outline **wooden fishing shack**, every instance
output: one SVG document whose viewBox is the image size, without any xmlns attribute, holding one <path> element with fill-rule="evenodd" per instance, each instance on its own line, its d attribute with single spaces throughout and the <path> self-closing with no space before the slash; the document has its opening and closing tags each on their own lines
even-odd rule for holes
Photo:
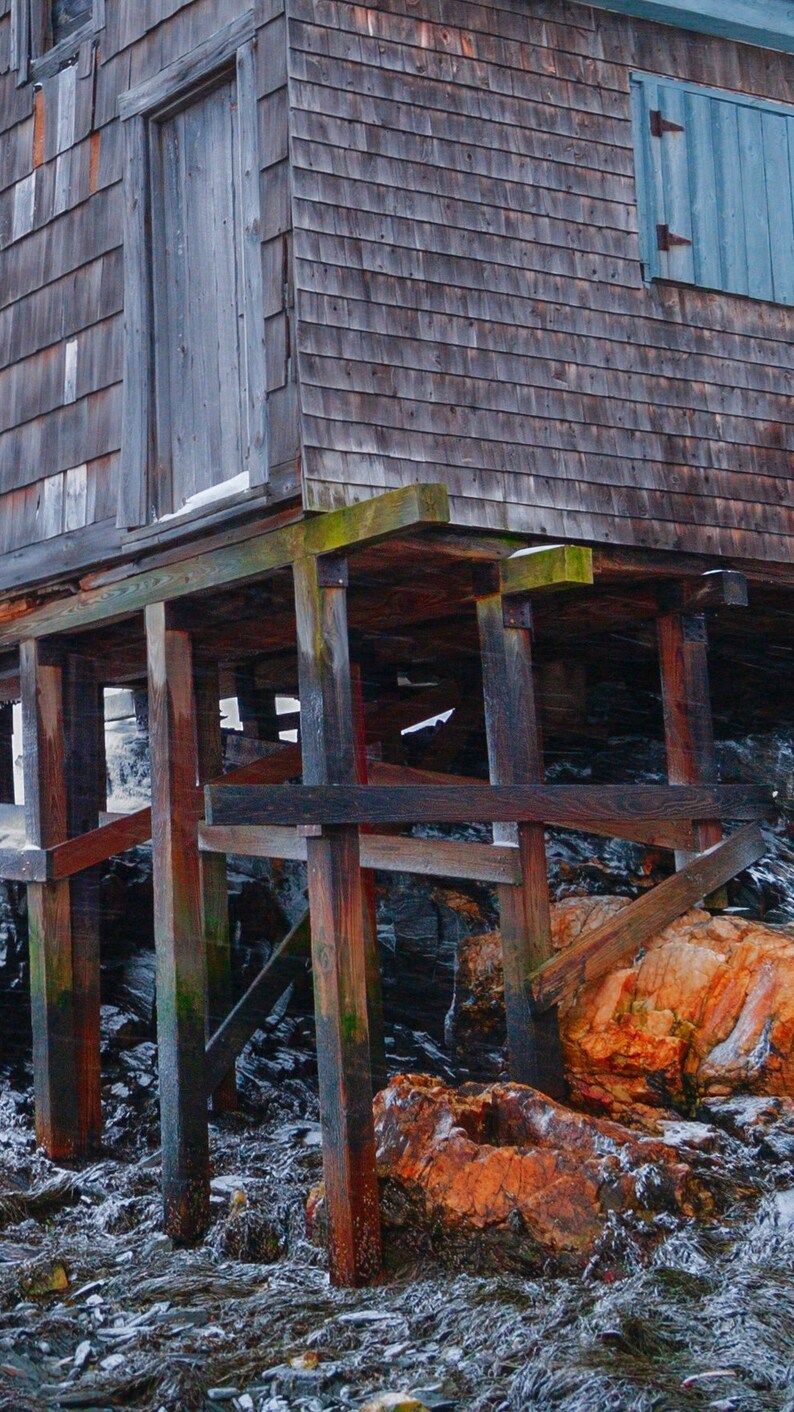
<svg viewBox="0 0 794 1412">
<path fill-rule="evenodd" d="M 767 791 L 716 783 L 704 615 L 732 643 L 781 631 L 794 589 L 792 346 L 794 291 L 794 18 L 789 0 L 73 0 L 0 0 L 0 783 L 4 805 L 0 876 L 28 882 L 37 1134 L 54 1158 L 82 1158 L 100 1139 L 98 865 L 122 849 L 153 839 L 165 1226 L 180 1241 L 200 1236 L 208 1214 L 207 1102 L 234 1103 L 233 1060 L 271 997 L 285 987 L 311 931 L 332 1278 L 362 1283 L 379 1270 L 379 1230 L 371 1094 L 384 1080 L 372 869 L 486 879 L 499 887 L 512 1077 L 561 1092 L 556 1003 L 760 856 Z M 620 630 L 657 640 L 669 786 L 546 785 L 536 702 L 537 660 L 580 666 Z M 544 835 L 549 823 L 675 849 L 679 871 L 565 956 L 551 957 Z M 232 1009 L 225 862 L 228 853 L 307 859 L 310 921 L 285 940 L 249 994 Z M 106 816 L 102 692 L 108 685 L 148 684 L 152 809 Z M 482 713 L 490 780 L 406 768 L 393 745 L 406 725 L 450 708 Z M 262 742 L 279 742 L 276 693 L 300 698 L 300 740 L 223 776 L 218 700 L 233 693 Z M 493 845 L 415 838 L 413 823 L 496 822 Z M 10 718 L 18 699 L 24 715 L 25 808 L 14 801 Z"/>
</svg>

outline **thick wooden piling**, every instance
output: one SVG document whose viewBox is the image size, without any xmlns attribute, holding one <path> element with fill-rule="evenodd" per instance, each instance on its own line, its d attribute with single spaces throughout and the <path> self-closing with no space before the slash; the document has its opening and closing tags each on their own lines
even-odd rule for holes
<svg viewBox="0 0 794 1412">
<path fill-rule="evenodd" d="M 202 1236 L 208 1221 L 209 1179 L 205 1057 L 206 968 L 201 923 L 201 890 L 197 830 L 199 816 L 197 730 L 190 635 L 173 625 L 170 605 L 155 602 L 146 608 L 152 795 L 152 824 L 155 940 L 157 955 L 157 1004 L 164 1210 L 166 1231 L 179 1243 L 189 1243 Z"/>
<path fill-rule="evenodd" d="M 374 871 L 363 868 L 361 878 L 364 907 L 364 937 L 366 961 L 370 1058 L 373 1095 L 385 1087 L 387 1080 L 384 1034 L 381 965 L 377 934 L 377 909 Z M 362 673 L 359 663 L 351 666 L 351 684 L 354 718 L 354 730 L 356 777 L 358 783 L 367 784 L 368 778 Z"/>
<path fill-rule="evenodd" d="M 234 1001 L 232 980 L 227 868 L 226 855 L 202 852 L 200 856 L 200 867 L 203 933 L 206 950 L 207 985 L 207 1041 L 232 1011 Z M 220 692 L 218 666 L 202 664 L 195 674 L 199 779 L 202 784 L 221 776 L 223 769 L 223 754 L 220 721 Z M 211 1094 L 211 1105 L 214 1113 L 233 1110 L 238 1106 L 234 1064 Z"/>
<path fill-rule="evenodd" d="M 78 1150 L 84 1154 L 97 1146 L 102 1130 L 100 1059 L 100 868 L 96 866 L 82 870 L 70 880 L 73 969 L 73 1001 L 75 1036 L 75 1062 L 78 1079 Z M 94 666 L 83 657 L 70 653 L 65 657 L 63 670 L 65 757 L 67 792 L 67 835 L 74 838 L 98 827 L 100 810 L 103 806 L 101 770 L 104 766 L 104 714 L 100 716 L 99 699 Z"/>
<path fill-rule="evenodd" d="M 364 912 L 357 829 L 346 824 L 320 829 L 309 826 L 306 839 L 319 1078 L 331 1278 L 336 1285 L 360 1285 L 371 1281 L 380 1269 L 380 1225 L 373 1122 Z M 356 780 L 356 758 L 347 629 L 345 562 L 305 557 L 294 564 L 301 709 L 303 774 L 305 784 L 345 784 Z"/>
<path fill-rule="evenodd" d="M 672 784 L 710 784 L 716 782 L 717 775 L 708 669 L 708 638 L 705 617 L 697 613 L 669 612 L 657 617 L 657 631 L 668 780 Z M 705 820 L 696 824 L 695 835 L 699 849 L 704 850 L 722 839 L 722 827 L 718 821 Z M 678 851 L 676 855 L 677 866 L 682 867 L 691 860 L 692 854 Z"/>
<path fill-rule="evenodd" d="M 80 1154 L 77 1045 L 75 1028 L 71 906 L 69 881 L 32 884 L 28 888 L 28 913 L 34 1084 L 37 1141 L 55 1161 L 72 1158 Z M 47 664 L 47 643 L 28 640 L 20 644 L 20 674 L 22 699 L 26 833 L 28 844 L 47 849 L 67 838 L 67 795 L 64 730 L 63 671 L 61 665 Z"/>
<path fill-rule="evenodd" d="M 494 840 L 517 842 L 522 881 L 518 886 L 502 885 L 498 888 L 502 942 L 510 1076 L 515 1081 L 529 1084 L 559 1099 L 565 1091 L 557 1012 L 553 1007 L 540 1015 L 532 1014 L 529 976 L 552 955 L 550 912 L 544 827 L 540 824 L 520 823 L 514 826 L 494 825 Z M 490 781 L 499 785 L 542 783 L 544 776 L 541 739 L 535 695 L 530 607 L 528 598 L 504 597 L 496 588 L 495 576 L 486 571 L 476 584 Z"/>
</svg>

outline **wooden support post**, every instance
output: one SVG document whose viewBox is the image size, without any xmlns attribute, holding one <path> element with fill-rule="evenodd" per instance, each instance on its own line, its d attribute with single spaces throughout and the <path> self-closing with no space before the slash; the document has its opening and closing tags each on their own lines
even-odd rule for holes
<svg viewBox="0 0 794 1412">
<path fill-rule="evenodd" d="M 318 1060 L 331 1278 L 336 1285 L 361 1285 L 374 1279 L 380 1268 L 380 1221 L 376 1170 L 368 1021 L 367 974 L 358 832 L 354 826 L 340 825 L 321 830 L 310 829 L 306 840 Z M 302 730 L 303 775 L 305 784 L 340 784 L 356 780 L 356 764 L 346 612 L 346 564 L 342 561 L 319 561 L 314 557 L 299 559 L 294 566 Z"/>
<path fill-rule="evenodd" d="M 381 966 L 377 934 L 377 910 L 374 871 L 365 868 L 361 874 L 364 905 L 364 935 L 367 981 L 368 1018 L 373 1095 L 385 1087 L 387 1081 L 383 1013 Z M 354 716 L 356 781 L 361 784 L 368 783 L 368 774 L 362 676 L 360 666 L 356 663 L 351 668 L 351 684 Z"/>
<path fill-rule="evenodd" d="M 14 787 L 13 726 L 13 704 L 0 705 L 0 803 L 8 803 L 13 804 L 15 800 Z"/>
<path fill-rule="evenodd" d="M 97 1147 L 102 1131 L 100 1060 L 100 868 L 96 866 L 83 870 L 70 881 L 75 1062 L 78 1080 L 78 1149 L 83 1154 Z M 100 737 L 104 732 L 104 717 L 100 718 L 97 686 L 93 665 L 81 656 L 70 654 L 65 658 L 63 673 L 64 699 L 64 727 L 66 754 L 67 826 L 68 837 L 77 837 L 98 827 L 102 801 L 100 794 Z"/>
<path fill-rule="evenodd" d="M 69 881 L 31 884 L 28 888 L 28 913 L 34 1084 L 37 1141 L 55 1161 L 71 1158 L 79 1153 L 77 1051 L 73 1003 L 73 964 Z M 65 840 L 67 832 L 67 800 L 63 722 L 63 675 L 61 666 L 44 665 L 40 643 L 28 640 L 19 646 L 23 723 L 26 833 L 28 844 L 45 849 Z"/>
<path fill-rule="evenodd" d="M 209 1207 L 209 1175 L 205 1064 L 206 965 L 201 929 L 201 894 L 197 830 L 199 814 L 197 735 L 190 635 L 173 626 L 168 604 L 154 603 L 146 608 L 152 796 L 152 826 L 155 940 L 157 956 L 157 1014 L 165 1229 L 178 1243 L 190 1243 L 206 1230 Z"/>
<path fill-rule="evenodd" d="M 668 780 L 673 784 L 713 784 L 717 778 L 708 672 L 708 643 L 706 623 L 703 615 L 672 612 L 658 616 L 657 627 Z M 719 821 L 706 820 L 696 824 L 695 834 L 698 848 L 702 851 L 720 841 L 723 831 Z M 693 854 L 677 851 L 676 866 L 681 868 L 691 860 Z"/>
<path fill-rule="evenodd" d="M 206 951 L 207 985 L 206 1036 L 208 1041 L 229 1015 L 234 1003 L 232 978 L 226 855 L 201 853 L 200 860 L 203 935 Z M 197 670 L 195 679 L 198 747 L 199 780 L 203 784 L 222 775 L 223 770 L 219 675 L 217 666 L 206 664 Z M 237 1106 L 236 1076 L 233 1063 L 211 1095 L 212 1110 L 216 1113 L 235 1110 Z"/>
<path fill-rule="evenodd" d="M 520 823 L 506 834 L 504 826 L 494 825 L 495 842 L 510 838 L 518 844 L 522 881 L 520 885 L 498 887 L 500 911 L 510 1074 L 513 1080 L 531 1085 L 556 1098 L 564 1097 L 565 1087 L 557 1012 L 553 1008 L 540 1015 L 532 1015 L 529 975 L 552 957 L 551 928 L 544 826 L 536 823 Z M 530 606 L 527 598 L 506 598 L 498 591 L 477 596 L 490 783 L 501 785 L 543 783 L 544 774 L 533 670 Z M 486 580 L 481 587 L 495 586 Z"/>
</svg>

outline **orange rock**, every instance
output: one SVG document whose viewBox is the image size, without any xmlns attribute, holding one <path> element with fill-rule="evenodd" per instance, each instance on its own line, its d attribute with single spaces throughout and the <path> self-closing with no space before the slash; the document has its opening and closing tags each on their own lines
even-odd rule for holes
<svg viewBox="0 0 794 1412">
<path fill-rule="evenodd" d="M 508 1084 L 451 1089 L 427 1076 L 399 1076 L 375 1099 L 378 1171 L 384 1189 L 383 1212 L 386 1226 L 424 1231 L 438 1244 L 468 1245 L 498 1261 L 537 1264 L 551 1256 L 565 1268 L 580 1267 L 593 1254 L 611 1211 L 648 1214 L 665 1208 L 687 1214 L 710 1209 L 710 1200 L 676 1150 L 655 1139 L 641 1136 L 615 1123 L 572 1112 L 530 1088 Z"/>
<path fill-rule="evenodd" d="M 701 1098 L 736 1093 L 794 1095 L 794 933 L 731 916 L 716 917 L 695 908 L 650 940 L 638 961 L 582 988 L 561 1009 L 564 1056 L 574 1101 L 603 1112 L 626 1114 L 637 1105 L 686 1108 Z M 476 1026 L 485 1021 L 488 1033 L 495 1033 L 502 1017 L 503 999 L 498 932 L 467 939 L 462 946 L 456 993 L 454 1031 L 459 1043 L 469 1041 Z M 561 950 L 626 907 L 626 898 L 573 898 L 552 907 L 554 947 Z"/>
</svg>

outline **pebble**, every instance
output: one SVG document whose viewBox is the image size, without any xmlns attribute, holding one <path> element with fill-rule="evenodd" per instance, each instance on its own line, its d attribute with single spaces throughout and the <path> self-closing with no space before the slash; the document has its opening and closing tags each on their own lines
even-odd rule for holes
<svg viewBox="0 0 794 1412">
<path fill-rule="evenodd" d="M 408 1392 L 387 1392 L 379 1395 L 362 1406 L 359 1412 L 427 1412 L 426 1408 L 422 1402 Z"/>
<path fill-rule="evenodd" d="M 232 1401 L 240 1396 L 239 1388 L 229 1386 L 225 1387 L 210 1388 L 206 1394 L 211 1401 L 220 1402 Z"/>
<path fill-rule="evenodd" d="M 82 1369 L 86 1364 L 92 1353 L 92 1346 L 89 1340 L 84 1340 L 78 1346 L 74 1355 L 73 1362 L 75 1369 Z"/>
</svg>

